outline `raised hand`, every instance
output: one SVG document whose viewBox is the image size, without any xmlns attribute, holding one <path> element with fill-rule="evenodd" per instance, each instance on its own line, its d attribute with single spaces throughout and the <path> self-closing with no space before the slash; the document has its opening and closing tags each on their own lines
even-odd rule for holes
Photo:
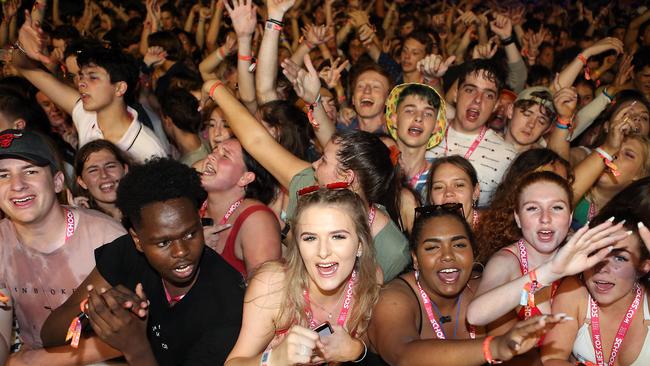
<svg viewBox="0 0 650 366">
<path fill-rule="evenodd" d="M 515 26 L 522 25 L 525 19 L 525 14 L 526 10 L 525 6 L 520 6 L 516 8 L 514 8 L 510 11 L 508 15 L 514 27 Z"/>
<path fill-rule="evenodd" d="M 281 20 L 286 12 L 295 4 L 296 0 L 267 0 L 268 17 L 277 20 Z"/>
<path fill-rule="evenodd" d="M 554 88 L 555 92 L 553 96 L 553 101 L 556 112 L 558 116 L 563 119 L 570 119 L 574 116 L 577 105 L 577 92 L 575 87 L 561 87 L 559 80 L 559 74 L 556 74 L 554 81 Z"/>
<path fill-rule="evenodd" d="M 614 116 L 610 120 L 610 124 L 606 144 L 616 149 L 616 151 L 621 148 L 622 141 L 626 135 L 638 133 L 641 131 L 641 126 L 633 114 L 633 109 L 637 101 L 633 101 L 632 103 L 618 110 Z M 610 144 L 610 134 L 612 140 Z"/>
<path fill-rule="evenodd" d="M 320 26 L 316 26 L 308 24 L 302 29 L 305 38 L 311 48 L 327 42 L 335 36 L 334 34 L 328 31 L 328 27 L 324 25 Z"/>
<path fill-rule="evenodd" d="M 425 79 L 439 78 L 443 76 L 451 65 L 452 65 L 456 58 L 455 56 L 451 56 L 444 60 L 441 55 L 431 54 L 433 55 L 428 55 L 417 63 L 417 67 L 418 69 Z"/>
<path fill-rule="evenodd" d="M 496 41 L 496 37 L 492 37 L 487 44 L 482 45 L 478 44 L 474 47 L 472 54 L 472 59 L 491 59 L 495 55 L 498 48 Z"/>
<path fill-rule="evenodd" d="M 620 64 L 619 65 L 618 71 L 612 84 L 612 85 L 617 91 L 623 88 L 624 85 L 631 79 L 633 72 L 634 67 L 632 64 L 633 56 L 624 54 Z M 607 87 L 608 91 L 611 91 L 611 87 Z"/>
<path fill-rule="evenodd" d="M 639 235 L 647 248 L 650 250 L 650 230 L 642 223 L 644 222 L 640 222 L 638 223 L 639 231 Z"/>
<path fill-rule="evenodd" d="M 2 3 L 2 9 L 4 17 L 7 21 L 10 20 L 17 14 L 18 10 L 22 4 L 22 0 L 9 0 L 7 1 Z"/>
<path fill-rule="evenodd" d="M 583 53 L 586 57 L 591 57 L 605 52 L 610 50 L 614 50 L 617 54 L 621 54 L 623 51 L 623 43 L 619 39 L 612 37 L 607 37 L 598 41 L 591 46 L 584 50 Z"/>
<path fill-rule="evenodd" d="M 352 24 L 354 28 L 358 28 L 365 24 L 369 24 L 369 17 L 367 13 L 365 11 L 361 10 L 355 10 L 348 13 Z"/>
<path fill-rule="evenodd" d="M 318 74 L 313 65 L 311 59 L 308 54 L 304 56 L 304 62 L 307 70 L 301 68 L 288 58 L 282 62 L 283 73 L 292 84 L 297 95 L 299 97 L 309 104 L 313 104 L 316 100 L 320 92 L 321 84 Z"/>
<path fill-rule="evenodd" d="M 358 33 L 359 39 L 365 47 L 369 47 L 372 43 L 374 41 L 375 35 L 376 37 L 375 32 L 368 24 L 364 24 L 358 29 Z"/>
<path fill-rule="evenodd" d="M 256 15 L 257 13 L 257 7 L 254 5 L 252 0 L 234 0 L 232 6 L 230 6 L 229 2 L 225 0 L 224 5 L 227 10 L 232 21 L 232 24 L 237 36 L 241 38 L 250 37 L 254 34 L 257 23 Z"/>
<path fill-rule="evenodd" d="M 476 14 L 471 11 L 465 11 L 458 9 L 457 11 L 459 15 L 454 21 L 454 23 L 456 23 L 461 22 L 467 26 L 471 25 L 472 24 L 477 24 L 480 22 L 479 19 L 476 15 Z"/>
<path fill-rule="evenodd" d="M 543 283 L 549 283 L 561 278 L 582 272 L 587 269 L 592 267 L 604 259 L 611 251 L 617 242 L 626 238 L 629 234 L 623 230 L 623 223 L 614 224 L 609 220 L 591 229 L 586 225 L 577 231 L 559 250 L 554 256 L 551 261 L 541 266 L 543 267 L 548 265 L 550 277 Z"/>
<path fill-rule="evenodd" d="M 510 19 L 505 15 L 496 13 L 494 14 L 495 18 L 490 24 L 490 28 L 499 38 L 503 40 L 511 37 L 512 33 L 512 23 Z"/>
<path fill-rule="evenodd" d="M 20 50 L 25 52 L 26 56 L 34 60 L 46 63 L 50 63 L 50 59 L 43 53 L 45 46 L 45 35 L 40 26 L 33 21 L 29 11 L 25 10 L 25 21 L 19 30 L 18 41 L 22 49 Z"/>
<path fill-rule="evenodd" d="M 159 46 L 153 46 L 148 48 L 143 60 L 143 61 L 148 67 L 157 66 L 161 64 L 166 60 L 167 54 L 163 48 Z"/>
<path fill-rule="evenodd" d="M 339 82 L 342 73 L 349 64 L 349 61 L 347 60 L 339 64 L 342 59 L 338 58 L 331 65 L 324 68 L 320 71 L 319 76 L 321 78 L 326 82 L 328 88 L 334 88 Z"/>
</svg>

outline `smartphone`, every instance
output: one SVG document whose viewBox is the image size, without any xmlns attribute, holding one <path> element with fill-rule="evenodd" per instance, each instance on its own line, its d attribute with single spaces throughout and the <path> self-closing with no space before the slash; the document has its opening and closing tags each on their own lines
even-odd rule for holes
<svg viewBox="0 0 650 366">
<path fill-rule="evenodd" d="M 213 226 L 214 224 L 214 220 L 211 218 L 201 218 L 201 222 L 202 226 Z"/>
<path fill-rule="evenodd" d="M 325 322 L 315 328 L 314 331 L 318 333 L 320 337 L 328 336 L 333 334 L 334 332 L 329 322 Z"/>
</svg>

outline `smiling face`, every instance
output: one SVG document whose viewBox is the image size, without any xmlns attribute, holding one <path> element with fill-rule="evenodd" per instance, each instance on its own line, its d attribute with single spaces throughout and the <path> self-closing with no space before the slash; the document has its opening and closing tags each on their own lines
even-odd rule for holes
<svg viewBox="0 0 650 366">
<path fill-rule="evenodd" d="M 375 71 L 370 70 L 362 73 L 357 79 L 352 98 L 355 110 L 360 118 L 372 118 L 380 116 L 384 113 L 384 104 L 389 92 L 389 81 L 382 75 Z"/>
<path fill-rule="evenodd" d="M 412 94 L 405 97 L 398 106 L 396 116 L 397 137 L 400 143 L 412 148 L 425 147 L 436 126 L 437 114 L 437 109 L 430 104 L 427 99 L 419 95 Z"/>
<path fill-rule="evenodd" d="M 450 298 L 456 297 L 462 292 L 470 278 L 474 257 L 470 241 L 464 226 L 459 219 L 446 215 L 438 217 L 429 218 L 423 227 L 417 240 L 417 249 L 412 254 L 414 266 L 420 271 L 421 285 L 440 296 Z"/>
<path fill-rule="evenodd" d="M 457 112 L 454 121 L 454 128 L 460 132 L 467 133 L 471 133 L 479 130 L 485 124 L 496 107 L 498 97 L 496 84 L 487 77 L 485 72 L 482 70 L 476 73 L 470 73 L 462 84 L 458 88 L 456 106 Z"/>
<path fill-rule="evenodd" d="M 128 172 L 128 167 L 122 164 L 111 151 L 104 149 L 90 154 L 83 165 L 83 169 L 80 176 L 77 179 L 78 184 L 84 189 L 89 191 L 90 194 L 96 201 L 104 203 L 115 203 L 117 196 L 117 191 L 120 179 Z"/>
<path fill-rule="evenodd" d="M 572 217 L 571 212 L 571 207 L 567 193 L 558 184 L 547 181 L 540 181 L 531 184 L 522 191 L 519 198 L 519 204 L 515 212 L 515 219 L 522 232 L 524 239 L 539 252 L 547 254 L 552 253 L 564 240 L 568 232 Z"/>
<path fill-rule="evenodd" d="M 208 156 L 206 160 L 201 178 L 201 183 L 205 190 L 209 192 L 214 191 L 222 191 L 230 189 L 234 187 L 242 188 L 246 185 L 243 180 L 244 176 L 247 172 L 243 157 L 243 153 L 241 145 L 237 139 L 229 139 L 218 145 Z"/>
<path fill-rule="evenodd" d="M 598 302 L 600 306 L 606 306 L 611 304 L 631 293 L 634 285 L 638 280 L 640 276 L 648 272 L 650 268 L 650 262 L 647 258 L 642 260 L 641 247 L 642 243 L 637 235 L 631 235 L 615 244 L 615 249 L 601 262 L 592 268 L 584 272 L 584 278 L 589 292 L 594 299 Z"/>
<path fill-rule="evenodd" d="M 647 145 L 645 145 L 639 140 L 632 138 L 626 138 L 623 142 L 619 151 L 616 155 L 614 162 L 620 175 L 616 177 L 608 168 L 603 172 L 596 183 L 598 187 L 621 190 L 634 181 L 645 176 L 644 168 L 646 163 L 647 155 Z"/>
<path fill-rule="evenodd" d="M 48 166 L 43 167 L 37 166 L 28 161 L 8 158 L 9 159 L 0 159 L 0 208 L 14 223 L 25 224 L 38 224 L 50 213 L 57 203 L 56 196 L 63 188 L 63 174 L 59 171 L 53 176 Z"/>
<path fill-rule="evenodd" d="M 473 186 L 471 179 L 467 173 L 462 169 L 453 164 L 443 163 L 436 169 L 432 178 L 432 186 L 430 196 L 432 201 L 431 204 L 440 205 L 448 203 L 459 203 L 463 204 L 463 211 L 467 219 L 471 219 L 472 208 L 473 202 L 478 200 L 480 192 L 479 185 Z"/>
<path fill-rule="evenodd" d="M 526 108 L 526 106 L 517 107 L 513 106 L 510 112 L 511 117 L 506 134 L 506 141 L 522 146 L 526 146 L 536 143 L 549 129 L 551 125 L 551 121 L 547 115 L 543 113 L 544 106 L 534 103 Z"/>
<path fill-rule="evenodd" d="M 160 274 L 167 288 L 181 289 L 190 287 L 198 272 L 199 263 L 204 247 L 204 238 L 198 211 L 188 198 L 183 197 L 160 202 L 151 203 L 141 208 L 141 221 L 139 227 L 130 230 L 138 251 L 142 252 L 151 266 Z"/>
<path fill-rule="evenodd" d="M 348 212 L 348 208 L 340 205 L 330 204 L 316 204 L 303 210 L 297 218 L 297 242 L 299 251 L 310 279 L 312 289 L 316 289 L 322 293 L 330 293 L 336 291 L 345 284 L 354 267 L 355 261 L 361 245 L 354 222 Z"/>
</svg>

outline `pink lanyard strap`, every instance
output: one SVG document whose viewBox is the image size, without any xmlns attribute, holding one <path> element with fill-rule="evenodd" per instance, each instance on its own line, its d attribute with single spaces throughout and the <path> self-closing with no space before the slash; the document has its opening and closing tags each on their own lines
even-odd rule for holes
<svg viewBox="0 0 650 366">
<path fill-rule="evenodd" d="M 66 225 L 65 242 L 67 242 L 70 237 L 74 234 L 75 228 L 75 220 L 73 212 L 67 209 L 64 209 L 65 214 L 66 218 Z"/>
<path fill-rule="evenodd" d="M 595 205 L 593 202 L 589 201 L 588 214 L 587 220 L 590 221 L 596 216 L 596 210 Z"/>
<path fill-rule="evenodd" d="M 484 125 L 464 155 L 464 158 L 468 160 L 474 152 L 480 143 L 484 138 L 488 128 Z M 448 136 L 449 126 L 445 131 L 445 156 L 449 155 L 448 154 L 448 149 L 449 145 L 448 140 Z"/>
<path fill-rule="evenodd" d="M 342 327 L 343 327 L 346 321 L 349 311 L 352 302 L 353 290 L 356 280 L 357 275 L 356 270 L 353 270 L 351 277 L 347 284 L 345 291 L 345 298 L 340 311 L 339 315 L 337 319 L 337 324 Z M 309 323 L 310 328 L 314 328 L 318 326 L 311 310 L 309 293 L 308 289 L 303 290 L 303 294 L 306 304 L 306 310 L 305 310 Z"/>
<path fill-rule="evenodd" d="M 472 226 L 471 224 L 472 229 L 476 229 L 478 224 L 478 213 L 476 209 L 474 207 L 472 214 Z"/>
<path fill-rule="evenodd" d="M 415 187 L 418 181 L 422 175 L 423 174 L 429 170 L 430 166 L 430 165 L 428 162 L 423 169 L 418 173 L 412 177 L 411 178 L 409 181 L 408 186 L 411 188 L 415 189 Z"/>
<path fill-rule="evenodd" d="M 424 305 L 425 310 L 433 329 L 435 334 L 438 339 L 447 339 L 441 327 L 435 318 L 433 311 L 432 304 L 430 299 L 426 293 L 422 288 L 419 281 L 416 281 L 417 286 L 422 300 Z M 476 329 L 474 325 L 470 325 L 468 330 L 471 339 L 475 339 L 476 335 Z"/>
<path fill-rule="evenodd" d="M 227 211 L 219 222 L 219 225 L 224 225 L 232 215 L 239 206 L 240 206 L 244 199 L 244 197 L 243 197 L 232 203 Z"/>
<path fill-rule="evenodd" d="M 524 240 L 520 239 L 517 244 L 519 252 L 521 263 L 521 269 L 525 277 L 529 272 L 528 260 L 527 251 Z M 560 283 L 560 281 L 554 281 L 551 286 L 551 302 L 556 293 Z M 532 308 L 529 306 L 525 306 L 524 309 L 525 319 L 529 319 L 532 314 Z"/>
<path fill-rule="evenodd" d="M 172 297 L 168 291 L 165 285 L 164 280 L 162 280 L 162 283 L 166 298 L 167 302 L 171 305 L 180 301 L 184 298 L 186 294 L 176 296 Z"/>
<path fill-rule="evenodd" d="M 624 339 L 631 325 L 631 322 L 639 307 L 643 292 L 642 287 L 635 283 L 635 292 L 636 292 L 634 300 L 630 305 L 626 313 L 624 318 L 621 322 L 615 338 L 613 344 L 609 360 L 606 365 L 613 366 L 619 352 Z M 600 332 L 599 305 L 589 296 L 589 307 L 591 316 L 592 336 L 592 341 L 594 348 L 596 359 L 596 365 L 600 366 L 604 366 L 604 355 L 602 347 L 602 340 Z"/>
<path fill-rule="evenodd" d="M 371 204 L 368 214 L 368 224 L 371 229 L 372 229 L 372 226 L 375 220 L 376 214 L 376 209 L 373 204 Z"/>
</svg>

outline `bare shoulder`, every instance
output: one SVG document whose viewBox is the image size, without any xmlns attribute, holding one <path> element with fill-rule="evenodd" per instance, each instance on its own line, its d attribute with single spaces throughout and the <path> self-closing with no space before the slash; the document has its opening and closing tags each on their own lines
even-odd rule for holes
<svg viewBox="0 0 650 366">
<path fill-rule="evenodd" d="M 250 277 L 244 301 L 246 303 L 250 302 L 266 306 L 276 304 L 279 306 L 286 291 L 286 283 L 287 277 L 285 265 L 279 261 L 271 261 L 263 264 Z"/>
</svg>

